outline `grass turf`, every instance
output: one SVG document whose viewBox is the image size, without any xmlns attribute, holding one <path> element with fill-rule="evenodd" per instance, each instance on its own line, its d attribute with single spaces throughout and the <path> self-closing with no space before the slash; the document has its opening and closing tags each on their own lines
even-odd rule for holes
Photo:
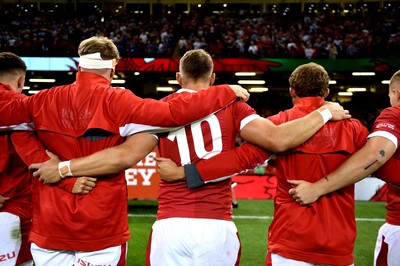
<svg viewBox="0 0 400 266">
<path fill-rule="evenodd" d="M 239 208 L 233 210 L 234 220 L 240 235 L 242 246 L 241 266 L 263 266 L 267 248 L 267 229 L 272 220 L 273 210 L 273 202 L 270 200 L 239 200 Z M 355 256 L 355 265 L 360 266 L 368 266 L 373 265 L 373 254 L 377 233 L 380 226 L 384 223 L 385 213 L 384 202 L 368 202 L 358 201 L 355 206 L 355 210 L 357 221 L 357 235 L 354 252 Z M 144 266 L 146 248 L 148 239 L 152 224 L 155 220 L 155 216 L 157 209 L 157 201 L 153 200 L 131 200 L 129 203 L 129 223 L 132 235 L 128 245 L 128 249 L 127 266 Z"/>
</svg>

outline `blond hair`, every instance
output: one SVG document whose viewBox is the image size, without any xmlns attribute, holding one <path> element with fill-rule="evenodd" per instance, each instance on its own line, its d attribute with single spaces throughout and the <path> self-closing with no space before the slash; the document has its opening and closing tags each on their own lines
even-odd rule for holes
<svg viewBox="0 0 400 266">
<path fill-rule="evenodd" d="M 116 59 L 117 63 L 120 58 L 119 52 L 116 46 L 112 41 L 112 40 L 102 36 L 96 36 L 89 38 L 81 42 L 79 46 L 78 51 L 79 56 L 85 55 L 87 54 L 100 53 L 102 58 L 102 59 L 107 60 Z"/>
</svg>

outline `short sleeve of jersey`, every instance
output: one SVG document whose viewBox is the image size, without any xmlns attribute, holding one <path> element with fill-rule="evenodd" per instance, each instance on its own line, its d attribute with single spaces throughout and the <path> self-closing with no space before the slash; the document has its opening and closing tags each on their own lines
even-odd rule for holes
<svg viewBox="0 0 400 266">
<path fill-rule="evenodd" d="M 238 101 L 234 103 L 235 107 L 233 110 L 233 115 L 235 119 L 235 128 L 239 130 L 239 131 L 250 122 L 255 119 L 260 118 L 260 116 L 256 113 L 254 109 L 252 108 L 247 104 L 243 102 Z"/>
<path fill-rule="evenodd" d="M 398 119 L 400 116 L 400 107 L 391 107 L 383 110 L 375 122 L 371 134 L 367 137 L 370 138 L 376 136 L 384 137 L 388 139 L 394 143 L 397 147 L 398 142 L 400 138 L 400 120 Z"/>
</svg>

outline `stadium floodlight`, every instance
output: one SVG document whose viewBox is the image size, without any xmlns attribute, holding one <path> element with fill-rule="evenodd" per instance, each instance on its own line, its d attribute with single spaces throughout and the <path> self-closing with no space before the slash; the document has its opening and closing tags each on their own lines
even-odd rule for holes
<svg viewBox="0 0 400 266">
<path fill-rule="evenodd" d="M 113 79 L 111 82 L 111 84 L 125 84 L 126 81 L 123 79 Z"/>
<path fill-rule="evenodd" d="M 39 90 L 29 90 L 28 93 L 31 94 L 36 94 L 40 92 Z"/>
<path fill-rule="evenodd" d="M 354 94 L 351 92 L 339 92 L 338 95 L 341 96 L 351 96 Z"/>
<path fill-rule="evenodd" d="M 265 81 L 263 80 L 240 80 L 239 79 L 238 84 L 245 85 L 261 85 L 265 84 Z"/>
<path fill-rule="evenodd" d="M 381 83 L 384 84 L 389 84 L 390 82 L 390 80 L 382 80 Z"/>
<path fill-rule="evenodd" d="M 330 85 L 337 84 L 337 81 L 335 80 L 329 80 L 329 83 Z"/>
<path fill-rule="evenodd" d="M 255 76 L 256 74 L 256 72 L 237 72 L 236 71 L 235 76 Z"/>
<path fill-rule="evenodd" d="M 355 76 L 374 76 L 375 74 L 375 72 L 352 72 L 352 75 Z"/>
<path fill-rule="evenodd" d="M 178 85 L 179 84 L 177 80 L 168 80 L 168 84 L 173 85 Z"/>
<path fill-rule="evenodd" d="M 29 90 L 30 88 L 30 86 L 23 86 L 22 90 Z"/>
<path fill-rule="evenodd" d="M 366 88 L 349 88 L 348 87 L 347 92 L 366 92 Z"/>
<path fill-rule="evenodd" d="M 157 87 L 156 91 L 157 89 L 157 91 L 166 92 L 172 92 L 175 90 L 171 87 Z"/>
<path fill-rule="evenodd" d="M 265 87 L 252 87 L 254 88 L 250 88 L 248 91 L 252 93 L 260 93 L 268 91 L 269 89 Z"/>
<path fill-rule="evenodd" d="M 45 83 L 53 83 L 57 80 L 54 79 L 50 79 L 38 78 L 32 78 L 28 80 L 30 81 L 29 82 Z"/>
</svg>

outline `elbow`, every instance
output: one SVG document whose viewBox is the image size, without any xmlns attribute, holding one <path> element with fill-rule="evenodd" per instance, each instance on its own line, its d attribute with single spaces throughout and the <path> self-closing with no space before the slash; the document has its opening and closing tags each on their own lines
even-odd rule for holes
<svg viewBox="0 0 400 266">
<path fill-rule="evenodd" d="M 279 153 L 287 151 L 290 147 L 288 145 L 284 145 L 285 144 L 281 145 L 275 145 L 275 146 L 272 151 L 276 153 Z"/>
<path fill-rule="evenodd" d="M 286 151 L 288 149 L 286 144 L 282 143 L 278 142 L 280 141 L 277 141 L 273 142 L 265 142 L 261 144 L 257 145 L 271 152 L 278 153 Z"/>
<path fill-rule="evenodd" d="M 291 143 L 282 139 L 278 139 L 270 143 L 269 147 L 271 148 L 267 149 L 273 152 L 278 153 L 284 152 L 292 148 L 293 148 L 293 144 L 292 146 Z"/>
</svg>

